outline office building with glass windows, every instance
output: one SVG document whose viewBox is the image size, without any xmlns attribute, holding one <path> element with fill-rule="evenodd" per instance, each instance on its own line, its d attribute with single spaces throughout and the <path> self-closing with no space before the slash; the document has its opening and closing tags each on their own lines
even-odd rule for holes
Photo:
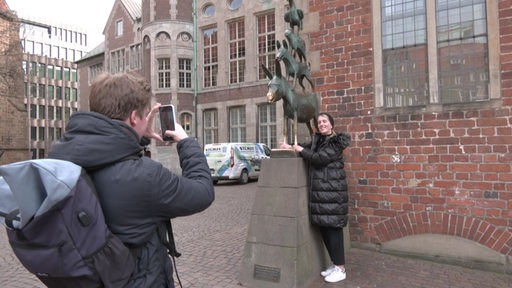
<svg viewBox="0 0 512 288">
<path fill-rule="evenodd" d="M 71 114 L 79 109 L 79 94 L 77 65 L 73 62 L 83 57 L 87 50 L 87 35 L 83 32 L 24 19 L 20 19 L 20 38 L 23 49 L 23 60 L 22 65 L 24 73 L 25 101 L 27 108 L 29 120 L 29 136 L 32 158 L 44 158 L 52 142 L 61 137 Z"/>
</svg>

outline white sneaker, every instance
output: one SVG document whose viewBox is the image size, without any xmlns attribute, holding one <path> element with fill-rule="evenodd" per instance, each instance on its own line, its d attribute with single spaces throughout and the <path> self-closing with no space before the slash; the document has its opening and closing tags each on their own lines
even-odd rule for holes
<svg viewBox="0 0 512 288">
<path fill-rule="evenodd" d="M 321 272 L 321 276 L 325 277 L 330 275 L 331 273 L 335 271 L 336 266 L 334 265 L 329 266 L 326 270 L 325 270 Z"/>
<path fill-rule="evenodd" d="M 334 271 L 324 278 L 325 281 L 328 282 L 333 283 L 341 281 L 345 279 L 346 279 L 346 274 L 345 270 L 340 269 L 338 266 L 335 266 Z"/>
</svg>

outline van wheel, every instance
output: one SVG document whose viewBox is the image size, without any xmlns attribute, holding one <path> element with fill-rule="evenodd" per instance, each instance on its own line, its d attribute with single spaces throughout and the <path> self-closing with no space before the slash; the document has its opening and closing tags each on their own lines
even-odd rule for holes
<svg viewBox="0 0 512 288">
<path fill-rule="evenodd" d="M 238 182 L 241 184 L 247 184 L 249 180 L 249 178 L 248 171 L 244 169 L 245 170 L 242 170 L 240 177 Z"/>
</svg>

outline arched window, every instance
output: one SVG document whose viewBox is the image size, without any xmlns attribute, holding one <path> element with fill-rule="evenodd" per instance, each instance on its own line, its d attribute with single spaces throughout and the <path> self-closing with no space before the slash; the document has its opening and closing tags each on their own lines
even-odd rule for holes
<svg viewBox="0 0 512 288">
<path fill-rule="evenodd" d="M 185 113 L 181 113 L 180 118 L 180 123 L 185 131 L 188 133 L 192 132 L 192 114 L 187 112 L 183 112 Z"/>
</svg>

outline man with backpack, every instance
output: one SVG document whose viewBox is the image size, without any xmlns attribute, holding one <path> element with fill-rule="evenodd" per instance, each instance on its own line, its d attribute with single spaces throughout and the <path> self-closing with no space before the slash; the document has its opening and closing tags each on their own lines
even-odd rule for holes
<svg viewBox="0 0 512 288">
<path fill-rule="evenodd" d="M 147 157 L 143 157 L 143 142 L 152 139 L 162 141 L 162 137 L 153 130 L 153 121 L 160 105 L 156 105 L 150 109 L 152 95 L 150 86 L 145 80 L 129 74 L 101 74 L 92 83 L 89 102 L 91 112 L 76 112 L 71 116 L 62 139 L 54 145 L 49 153 L 50 158 L 70 161 L 86 169 L 94 182 L 108 228 L 130 249 L 136 260 L 135 267 L 129 279 L 124 287 L 174 287 L 172 263 L 166 243 L 169 222 L 172 218 L 194 214 L 204 210 L 214 201 L 214 189 L 206 159 L 200 146 L 195 139 L 189 138 L 181 125 L 177 124 L 175 131 L 165 131 L 166 136 L 172 136 L 177 149 L 182 170 L 181 176 L 176 175 L 159 163 Z"/>
</svg>

